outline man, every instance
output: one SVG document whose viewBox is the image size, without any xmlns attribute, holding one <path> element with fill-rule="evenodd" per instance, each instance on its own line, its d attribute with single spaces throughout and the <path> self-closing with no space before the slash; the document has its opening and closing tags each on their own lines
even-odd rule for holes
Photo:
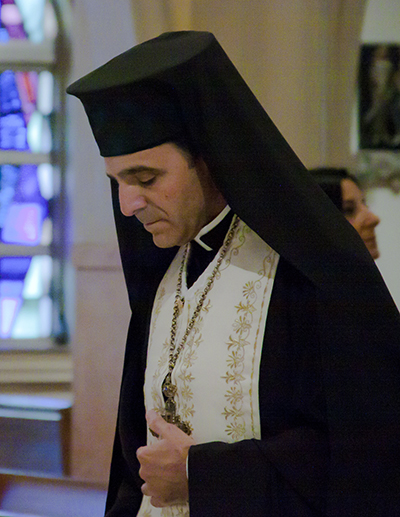
<svg viewBox="0 0 400 517">
<path fill-rule="evenodd" d="M 396 516 L 400 503 L 398 464 L 400 453 L 400 316 L 367 250 L 358 235 L 322 193 L 259 104 L 212 34 L 192 31 L 165 34 L 125 52 L 73 84 L 67 91 L 82 101 L 111 180 L 118 237 L 132 313 L 125 360 L 106 517 L 189 515 L 193 517 L 224 516 Z"/>
</svg>

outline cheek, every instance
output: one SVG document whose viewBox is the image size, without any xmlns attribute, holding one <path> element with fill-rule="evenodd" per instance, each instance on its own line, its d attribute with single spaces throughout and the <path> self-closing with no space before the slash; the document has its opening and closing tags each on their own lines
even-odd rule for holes
<svg viewBox="0 0 400 517">
<path fill-rule="evenodd" d="M 347 221 L 358 231 L 359 231 L 361 226 L 359 222 L 357 215 L 356 217 L 346 217 Z"/>
<path fill-rule="evenodd" d="M 179 189 L 173 187 L 169 187 L 171 188 L 165 189 L 160 193 L 160 195 L 159 199 L 161 204 L 165 207 L 173 208 L 173 206 L 179 202 Z"/>
<path fill-rule="evenodd" d="M 174 222 L 174 224 L 182 224 L 182 219 L 185 219 L 190 209 L 191 196 L 180 188 L 172 187 L 167 190 L 163 192 L 162 196 L 160 199 L 160 206 L 167 215 L 171 222 Z"/>
</svg>

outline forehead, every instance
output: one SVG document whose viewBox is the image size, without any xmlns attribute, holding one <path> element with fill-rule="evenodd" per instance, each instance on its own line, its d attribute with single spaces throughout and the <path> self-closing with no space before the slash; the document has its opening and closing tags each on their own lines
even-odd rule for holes
<svg viewBox="0 0 400 517">
<path fill-rule="evenodd" d="M 362 199 L 363 197 L 363 193 L 355 182 L 348 178 L 346 178 L 341 180 L 341 184 L 342 194 L 343 200 L 350 199 Z"/>
<path fill-rule="evenodd" d="M 166 170 L 173 169 L 187 165 L 187 160 L 183 151 L 178 148 L 174 143 L 166 143 L 155 147 L 129 154 L 104 158 L 107 174 L 111 176 L 115 176 L 126 170 L 142 169 L 143 170 L 149 169 Z"/>
</svg>

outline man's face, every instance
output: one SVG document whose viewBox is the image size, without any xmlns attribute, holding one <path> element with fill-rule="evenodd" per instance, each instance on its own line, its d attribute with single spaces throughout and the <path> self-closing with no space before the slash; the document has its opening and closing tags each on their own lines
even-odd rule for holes
<svg viewBox="0 0 400 517">
<path fill-rule="evenodd" d="M 153 148 L 126 155 L 105 158 L 105 162 L 107 175 L 118 183 L 120 207 L 125 216 L 135 216 L 153 236 L 154 243 L 161 248 L 168 248 L 176 245 L 180 246 L 192 240 L 203 227 L 219 214 L 227 204 L 215 186 L 210 176 L 206 165 L 201 159 L 191 162 L 190 158 L 174 144 L 167 143 Z"/>
</svg>

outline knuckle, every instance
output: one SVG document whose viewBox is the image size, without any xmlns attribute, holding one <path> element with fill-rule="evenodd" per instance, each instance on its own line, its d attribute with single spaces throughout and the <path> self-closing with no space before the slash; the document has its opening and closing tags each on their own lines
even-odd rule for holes
<svg viewBox="0 0 400 517">
<path fill-rule="evenodd" d="M 145 447 L 141 447 L 137 449 L 136 454 L 138 460 L 141 461 L 139 460 L 143 459 L 145 451 Z"/>
</svg>

